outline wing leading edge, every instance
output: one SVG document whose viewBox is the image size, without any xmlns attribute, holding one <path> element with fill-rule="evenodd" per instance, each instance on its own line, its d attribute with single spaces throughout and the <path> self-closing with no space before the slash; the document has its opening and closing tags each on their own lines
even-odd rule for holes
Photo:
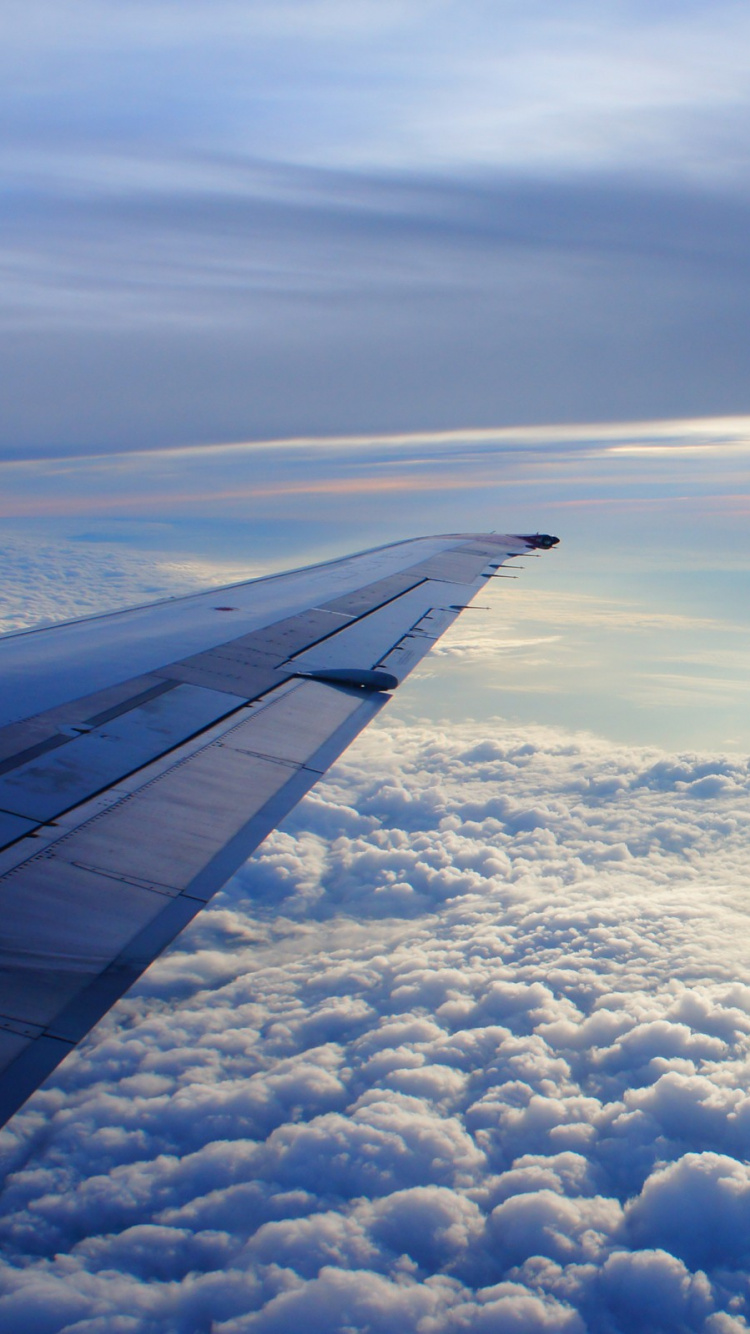
<svg viewBox="0 0 750 1334">
<path fill-rule="evenodd" d="M 4 1123 L 261 843 L 390 698 L 388 693 L 403 680 L 506 559 L 555 544 L 558 539 L 487 534 L 413 540 L 304 570 L 120 613 L 12 635 L 0 640 L 0 678 L 5 683 L 0 726 L 0 1124 Z"/>
</svg>

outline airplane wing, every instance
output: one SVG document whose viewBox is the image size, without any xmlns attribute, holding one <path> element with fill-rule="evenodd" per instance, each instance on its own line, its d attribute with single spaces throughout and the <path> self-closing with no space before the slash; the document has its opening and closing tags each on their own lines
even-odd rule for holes
<svg viewBox="0 0 750 1334">
<path fill-rule="evenodd" d="M 0 641 L 0 1125 L 6 1121 L 260 844 L 382 707 L 398 685 L 507 559 L 557 543 L 548 535 L 512 536 L 493 534 L 420 538 L 308 568 L 145 606 L 5 636 Z"/>
</svg>

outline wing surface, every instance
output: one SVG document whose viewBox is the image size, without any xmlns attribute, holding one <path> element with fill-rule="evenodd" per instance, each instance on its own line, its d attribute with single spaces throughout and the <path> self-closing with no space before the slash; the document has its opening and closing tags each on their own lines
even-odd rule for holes
<svg viewBox="0 0 750 1334">
<path fill-rule="evenodd" d="M 553 538 L 462 534 L 399 543 L 326 564 L 130 610 L 6 636 L 0 646 L 0 1125 L 10 1116 L 260 844 L 382 707 L 396 687 L 507 559 L 557 543 Z"/>
</svg>

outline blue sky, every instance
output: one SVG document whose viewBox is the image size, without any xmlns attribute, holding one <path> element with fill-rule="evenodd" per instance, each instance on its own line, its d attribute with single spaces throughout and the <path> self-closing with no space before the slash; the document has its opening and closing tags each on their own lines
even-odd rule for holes
<svg viewBox="0 0 750 1334">
<path fill-rule="evenodd" d="M 712 414 L 749 409 L 742 349 L 748 334 L 747 14 L 740 4 L 612 4 L 352 3 L 92 4 L 74 0 L 65 5 L 7 5 L 3 82 L 5 223 L 2 256 L 3 452 L 152 446 L 290 435 Z"/>
<path fill-rule="evenodd" d="M 0 507 L 4 630 L 179 593 L 422 533 L 485 529 L 558 532 L 562 545 L 486 591 L 327 778 L 0 1135 L 0 1325 L 14 1334 L 331 1334 L 642 1334 L 741 1334 L 750 1327 L 750 988 L 746 914 L 750 722 L 748 589 L 750 13 L 741 3 L 512 0 L 320 0 L 199 4 L 184 0 L 6 0 L 1 65 L 3 226 L 0 236 Z"/>
</svg>

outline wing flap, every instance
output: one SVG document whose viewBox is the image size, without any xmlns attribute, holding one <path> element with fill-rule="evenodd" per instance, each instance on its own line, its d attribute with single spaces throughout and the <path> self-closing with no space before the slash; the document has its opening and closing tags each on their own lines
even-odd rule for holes
<svg viewBox="0 0 750 1334">
<path fill-rule="evenodd" d="M 293 670 L 314 671 L 326 668 L 353 667 L 370 669 L 392 645 L 396 643 L 410 627 L 421 619 L 435 599 L 435 587 L 439 596 L 442 589 L 425 581 L 377 609 L 349 624 L 325 640 L 295 655 L 288 665 Z"/>
<path fill-rule="evenodd" d="M 436 641 L 455 620 L 460 612 L 454 609 L 443 607 L 431 607 L 425 614 L 393 647 L 376 665 L 378 669 L 390 673 L 401 681 L 433 647 Z"/>
<path fill-rule="evenodd" d="M 484 553 L 455 549 L 438 554 L 423 562 L 417 567 L 423 576 L 429 579 L 460 583 L 466 583 L 477 577 L 486 565 L 488 558 Z"/>
<path fill-rule="evenodd" d="M 182 682 L 211 691 L 233 696 L 239 695 L 245 701 L 257 698 L 275 687 L 284 679 L 274 667 L 269 657 L 255 654 L 250 651 L 230 657 L 214 650 L 165 667 L 163 673 L 165 679 Z"/>
</svg>

